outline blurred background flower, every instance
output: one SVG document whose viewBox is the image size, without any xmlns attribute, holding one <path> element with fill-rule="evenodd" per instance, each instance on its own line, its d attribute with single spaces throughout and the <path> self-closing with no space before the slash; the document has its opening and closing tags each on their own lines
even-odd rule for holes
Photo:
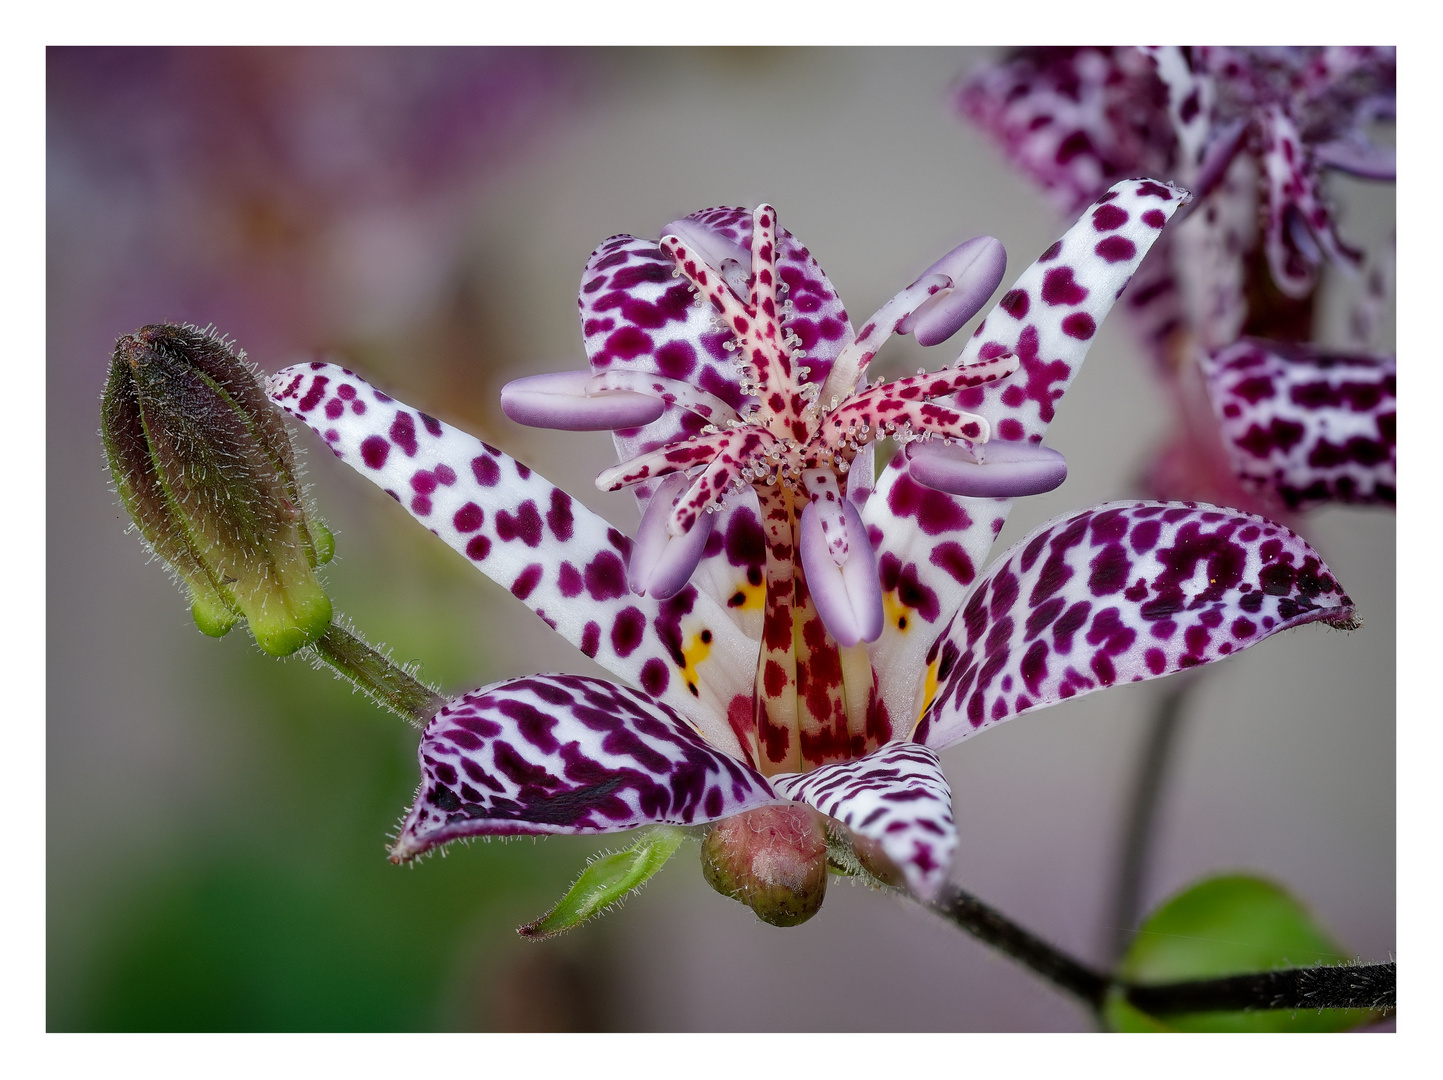
<svg viewBox="0 0 1443 1080">
<path fill-rule="evenodd" d="M 813 922 L 783 933 L 713 892 L 680 860 L 619 912 L 551 944 L 520 942 L 512 929 L 548 908 L 596 845 L 573 837 L 473 845 L 409 870 L 389 865 L 382 846 L 415 787 L 415 733 L 323 675 L 196 632 L 184 602 L 133 540 L 101 467 L 97 404 L 115 337 L 161 319 L 217 324 L 268 372 L 322 349 L 434 414 L 507 448 L 631 532 L 637 511 L 628 496 L 595 494 L 590 481 L 611 450 L 604 432 L 551 443 L 503 419 L 496 391 L 514 376 L 581 365 L 575 289 L 589 252 L 618 231 L 646 235 L 696 205 L 778 203 L 857 312 L 869 311 L 960 240 L 983 232 L 1005 238 L 1018 270 L 1053 240 L 1057 224 L 973 131 L 957 129 L 947 87 L 996 57 L 968 50 L 51 50 L 49 55 L 48 268 L 49 641 L 47 994 L 49 1027 L 193 1029 L 1066 1029 L 1087 1026 L 1085 1011 L 931 916 L 858 888 L 840 888 Z M 1374 959 L 1392 954 L 1394 942 L 1393 527 L 1391 516 L 1332 507 L 1312 514 L 1306 534 L 1349 587 L 1368 625 L 1363 634 L 1293 633 L 1226 664 L 1194 697 L 1187 753 L 1163 809 L 1148 904 L 1207 872 L 1259 869 L 1308 899 L 1346 946 Z M 998 729 L 944 758 L 962 837 L 953 875 L 967 887 L 1082 957 L 1104 961 L 1112 936 L 1106 911 L 1136 733 L 1159 691 L 1146 685 L 1084 699 Z M 307 456 L 319 511 L 336 532 L 337 558 L 325 573 L 337 607 L 451 690 L 531 671 L 575 670 L 572 651 L 358 478 L 328 456 Z M 1069 508 L 1132 494 L 1133 463 L 1170 425 L 1164 395 L 1142 378 L 1136 340 L 1108 323 L 1051 434 L 1073 469 L 1063 489 L 1019 505 L 1000 544 Z M 1334 186 L 1350 238 L 1389 234 L 1392 196 Z M 888 376 L 949 360 L 906 340 L 877 359 Z"/>
<path fill-rule="evenodd" d="M 1194 191 L 1196 205 L 1163 237 L 1139 270 L 1123 303 L 1177 412 L 1177 422 L 1143 468 L 1142 483 L 1157 498 L 1201 498 L 1287 520 L 1292 511 L 1325 502 L 1392 503 L 1395 497 L 1393 356 L 1356 357 L 1376 342 L 1392 259 L 1391 233 L 1358 248 L 1341 237 L 1329 190 L 1339 175 L 1391 182 L 1396 168 L 1391 126 L 1396 112 L 1396 57 L 1392 47 L 1233 47 L 1050 47 L 1021 49 L 958 80 L 957 108 L 990 135 L 1013 165 L 1040 186 L 1064 215 L 1073 213 L 1118 179 L 1134 175 L 1164 176 Z M 1294 347 L 1262 350 L 1291 372 L 1276 379 L 1254 378 L 1240 396 L 1231 381 L 1211 376 L 1209 359 L 1247 335 Z M 1349 347 L 1351 375 L 1373 383 L 1372 409 L 1356 409 L 1320 384 L 1342 382 L 1331 347 Z M 1275 414 L 1303 411 L 1313 419 L 1281 438 L 1268 427 Z"/>
</svg>

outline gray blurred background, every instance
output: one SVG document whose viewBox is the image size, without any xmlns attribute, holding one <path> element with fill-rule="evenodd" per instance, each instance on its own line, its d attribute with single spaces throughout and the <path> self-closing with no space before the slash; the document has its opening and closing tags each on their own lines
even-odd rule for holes
<svg viewBox="0 0 1443 1080">
<path fill-rule="evenodd" d="M 504 448 L 630 532 L 638 518 L 629 496 L 597 494 L 591 478 L 613 455 L 607 435 L 539 434 L 502 418 L 496 392 L 512 376 L 584 365 L 574 297 L 587 254 L 614 232 L 654 236 L 663 223 L 706 205 L 769 202 L 822 263 L 857 321 L 960 240 L 984 232 L 1003 239 L 1017 274 L 1068 225 L 948 104 L 948 85 L 992 54 L 973 50 L 49 51 L 47 1019 L 52 1029 L 436 1029 L 1079 1030 L 1087 1013 L 1032 976 L 917 908 L 835 879 L 821 915 L 799 929 L 775 930 L 703 884 L 692 844 L 624 908 L 551 944 L 525 944 L 513 932 L 556 900 L 600 841 L 574 838 L 477 843 L 410 869 L 390 866 L 382 847 L 416 786 L 415 732 L 304 663 L 264 659 L 241 631 L 217 642 L 196 633 L 183 599 L 126 528 L 102 467 L 97 404 L 114 338 L 152 321 L 215 323 L 268 371 L 323 349 L 411 403 Z M 1357 602 L 1367 626 L 1351 635 L 1308 626 L 1209 669 L 1189 700 L 1175 768 L 1164 792 L 1146 906 L 1204 875 L 1241 868 L 1275 878 L 1306 900 L 1349 952 L 1379 961 L 1395 950 L 1394 517 L 1386 510 L 1324 509 L 1301 524 Z M 961 833 L 953 879 L 1081 958 L 1105 962 L 1122 815 L 1144 727 L 1167 683 L 1114 688 L 1002 726 L 944 753 Z M 305 456 L 315 498 L 339 545 L 327 579 L 337 608 L 451 691 L 537 670 L 603 673 L 328 453 Z M 1019 502 L 1000 544 L 1065 511 L 1137 493 L 1136 479 L 1170 415 L 1126 324 L 1106 323 L 1048 438 L 1070 460 L 1071 478 L 1055 493 Z M 1373 244 L 1393 227 L 1393 188 L 1335 184 L 1347 235 Z M 957 346 L 925 350 L 905 338 L 878 358 L 889 376 L 952 360 Z"/>
</svg>

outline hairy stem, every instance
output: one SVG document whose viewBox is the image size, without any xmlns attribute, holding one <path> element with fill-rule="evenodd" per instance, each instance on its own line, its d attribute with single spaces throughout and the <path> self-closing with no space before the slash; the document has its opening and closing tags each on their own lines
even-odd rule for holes
<svg viewBox="0 0 1443 1080">
<path fill-rule="evenodd" d="M 1115 959 L 1122 955 L 1134 935 L 1141 911 L 1141 897 L 1147 874 L 1160 796 L 1177 740 L 1187 698 L 1197 679 L 1185 673 L 1168 686 L 1149 721 L 1144 743 L 1140 753 L 1125 820 L 1123 840 L 1110 908 L 1111 956 Z"/>
<path fill-rule="evenodd" d="M 1309 967 L 1153 985 L 1139 985 L 1120 981 L 1081 962 L 1017 924 L 992 907 L 949 882 L 939 898 L 926 906 L 968 933 L 1036 972 L 1057 988 L 1081 1000 L 1098 1014 L 1114 986 L 1137 1008 L 1152 1015 L 1191 1012 L 1283 1009 L 1360 1008 L 1389 1011 L 1396 1008 L 1396 963 Z"/>
<path fill-rule="evenodd" d="M 1396 963 L 1383 963 L 1290 969 L 1168 984 L 1125 987 L 1126 999 L 1137 1008 L 1154 1015 L 1174 1013 L 1253 1009 L 1291 1009 L 1354 1008 L 1384 1011 L 1396 1009 Z"/>
<path fill-rule="evenodd" d="M 445 703 L 446 699 L 337 621 L 311 647 L 314 659 L 327 665 L 378 704 L 395 712 L 417 727 L 423 727 Z"/>
</svg>

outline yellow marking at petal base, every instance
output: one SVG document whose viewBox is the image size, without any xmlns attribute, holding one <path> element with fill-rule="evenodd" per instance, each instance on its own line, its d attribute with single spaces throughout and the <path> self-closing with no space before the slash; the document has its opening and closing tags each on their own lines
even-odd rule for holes
<svg viewBox="0 0 1443 1080">
<path fill-rule="evenodd" d="M 914 729 L 933 702 L 938 689 L 938 671 L 940 664 L 940 657 L 928 665 L 924 686 L 923 702 L 913 726 Z"/>
<path fill-rule="evenodd" d="M 700 678 L 698 668 L 708 657 L 712 650 L 713 635 L 710 629 L 702 628 L 685 641 L 682 651 L 683 657 L 682 674 L 690 693 L 695 697 L 700 697 Z"/>
<path fill-rule="evenodd" d="M 907 633 L 914 622 L 913 613 L 914 609 L 904 603 L 899 599 L 895 590 L 883 593 L 883 599 L 886 625 L 903 633 Z"/>
<path fill-rule="evenodd" d="M 746 579 L 742 578 L 730 595 L 727 606 L 735 610 L 748 611 L 763 611 L 766 595 L 766 587 L 764 581 L 754 585 L 750 584 Z"/>
</svg>

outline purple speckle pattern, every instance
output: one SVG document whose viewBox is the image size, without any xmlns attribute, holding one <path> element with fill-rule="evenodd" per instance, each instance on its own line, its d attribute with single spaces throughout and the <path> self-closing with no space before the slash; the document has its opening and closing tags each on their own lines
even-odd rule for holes
<svg viewBox="0 0 1443 1080">
<path fill-rule="evenodd" d="M 452 839 L 500 833 L 610 833 L 653 822 L 701 824 L 780 799 L 802 800 L 879 845 L 921 896 L 936 895 L 957 844 L 948 788 L 934 751 L 997 721 L 1118 682 L 1137 681 L 1223 658 L 1283 628 L 1314 620 L 1349 626 L 1353 607 L 1314 552 L 1292 532 L 1259 518 L 1198 504 L 1109 504 L 1056 520 L 1027 538 L 979 578 L 978 570 L 1008 516 L 1009 500 L 955 497 L 917 482 L 898 453 L 872 491 L 872 439 L 910 426 L 969 441 L 1039 442 L 1105 316 L 1186 195 L 1170 185 L 1143 179 L 1118 182 L 999 299 L 952 369 L 845 394 L 835 410 L 813 409 L 787 365 L 806 359 L 814 382 L 849 367 L 852 332 L 834 292 L 805 250 L 776 226 L 775 211 L 706 210 L 677 224 L 730 291 L 707 306 L 671 293 L 703 278 L 703 264 L 673 263 L 655 243 L 617 236 L 594 254 L 581 290 L 583 327 L 594 370 L 665 401 L 660 420 L 616 438 L 624 457 L 725 449 L 681 464 L 732 469 L 757 448 L 720 444 L 746 438 L 792 440 L 792 469 L 837 525 L 838 477 L 807 475 L 848 461 L 845 543 L 836 529 L 818 545 L 827 566 L 874 552 L 885 623 L 876 641 L 841 649 L 826 630 L 794 558 L 794 525 L 801 494 L 779 481 L 729 487 L 692 582 L 664 601 L 632 594 L 625 574 L 632 541 L 515 459 L 381 392 L 336 364 L 299 364 L 268 379 L 268 394 L 418 520 L 629 687 L 571 675 L 534 675 L 456 697 L 428 725 L 421 741 L 422 786 L 392 853 L 405 860 Z M 736 362 L 720 344 L 752 334 L 754 386 L 794 392 L 780 405 L 744 396 Z M 744 422 L 713 433 L 701 427 L 733 408 Z M 786 305 L 770 292 L 777 279 L 790 287 Z M 875 327 L 866 326 L 857 356 L 867 353 Z M 737 327 L 762 315 L 765 333 Z M 789 329 L 782 347 L 773 312 Z"/>
<path fill-rule="evenodd" d="M 1167 176 L 1173 163 L 1170 149 L 1174 139 L 1166 113 L 1154 105 L 1160 96 L 1153 64 L 1139 51 L 1119 48 L 1021 49 L 1007 61 L 987 68 L 957 88 L 957 107 L 997 140 L 1010 160 L 1044 187 L 1060 211 L 1073 214 L 1119 177 L 1134 171 Z"/>
<path fill-rule="evenodd" d="M 690 585 L 665 601 L 632 595 L 625 576 L 632 542 L 600 517 L 515 459 L 378 391 L 355 374 L 334 364 L 308 363 L 284 369 L 267 380 L 270 399 L 315 430 L 338 457 L 399 500 L 413 516 L 483 572 L 539 614 L 558 632 L 605 668 L 634 686 L 648 686 L 659 700 L 687 716 L 717 745 L 741 756 L 741 747 L 725 718 L 732 698 L 751 693 L 750 667 L 755 664 L 757 648 L 710 598 Z M 331 418 L 326 403 L 335 400 L 368 402 L 368 409 Z M 694 663 L 685 657 L 686 645 L 707 633 L 707 659 Z"/>
<path fill-rule="evenodd" d="M 986 316 L 962 353 L 961 367 L 1013 353 L 1020 358 L 1021 368 L 1008 378 L 962 391 L 954 400 L 989 421 L 994 439 L 1040 444 L 1061 397 L 1072 382 L 1092 343 L 1094 327 L 1101 324 L 1167 221 L 1186 202 L 1186 192 L 1152 180 L 1131 179 L 1117 183 L 1023 273 Z M 927 652 L 973 582 L 1007 516 L 1011 500 L 966 498 L 933 491 L 911 477 L 904 453 L 890 461 L 862 512 L 878 552 L 887 616 L 881 637 L 868 648 L 883 697 L 894 711 L 905 701 L 907 715 L 915 717 Z M 1113 258 L 1122 248 L 1123 241 L 1131 253 L 1125 258 Z"/>
<path fill-rule="evenodd" d="M 861 657 L 856 658 L 848 696 L 837 646 L 875 638 L 883 623 L 871 544 L 860 544 L 844 568 L 866 610 L 853 609 L 850 586 L 821 593 L 813 605 L 796 541 L 798 509 L 827 493 L 839 500 L 840 480 L 863 445 L 888 435 L 904 441 L 927 436 L 981 443 L 991 435 L 987 421 L 941 398 L 1014 373 L 1020 362 L 1011 355 L 989 356 L 969 365 L 868 386 L 861 374 L 882 343 L 908 325 L 912 316 L 952 284 L 947 274 L 927 274 L 895 295 L 832 358 L 819 357 L 802 315 L 786 278 L 794 262 L 779 254 L 776 210 L 765 203 L 755 209 L 744 249 L 737 235 L 704 227 L 692 218 L 673 223 L 658 245 L 701 302 L 710 303 L 744 401 L 742 412 L 723 429 L 704 424 L 700 432 L 642 453 L 598 474 L 597 484 L 605 489 L 644 484 L 654 498 L 657 478 L 686 472 L 687 488 L 669 511 L 667 532 L 678 537 L 693 529 L 701 514 L 723 509 L 732 495 L 748 490 L 757 500 L 767 535 L 764 596 L 749 596 L 752 569 L 727 561 L 733 578 L 724 595 L 744 608 L 761 601 L 763 646 L 755 693 L 758 762 L 767 774 L 823 764 L 873 749 L 892 736 L 884 705 L 873 700 Z M 1072 326 L 1073 336 L 1090 337 L 1094 326 Z M 842 566 L 840 548 L 831 556 Z"/>
<path fill-rule="evenodd" d="M 620 370 L 653 374 L 688 383 L 739 410 L 747 403 L 733 354 L 725 347 L 734 337 L 709 303 L 697 303 L 689 283 L 675 273 L 676 265 L 655 241 L 622 234 L 608 239 L 591 255 L 583 275 L 578 299 L 585 347 L 593 369 L 598 373 Z M 808 353 L 813 381 L 822 381 L 852 330 L 842 303 L 815 259 L 784 227 L 776 225 L 778 296 L 785 305 L 779 325 L 784 335 L 795 334 Z M 697 434 L 705 420 L 681 407 L 669 407 L 660 419 L 642 428 L 615 435 L 620 461 Z M 720 207 L 696 212 L 681 220 L 720 237 L 743 253 L 749 253 L 753 226 L 752 211 L 731 207 Z M 736 268 L 741 293 L 751 286 L 750 265 Z"/>
<path fill-rule="evenodd" d="M 427 725 L 418 751 L 423 781 L 392 852 L 395 860 L 408 859 L 448 840 L 477 835 L 617 832 L 652 823 L 698 825 L 777 800 L 763 776 L 703 740 L 683 717 L 648 695 L 601 680 L 572 675 L 539 675 L 503 682 L 471 692 L 450 702 Z"/>
<path fill-rule="evenodd" d="M 887 856 L 902 871 L 911 889 L 924 899 L 934 898 L 944 881 L 958 840 L 952 812 L 950 789 L 935 752 L 917 743 L 893 742 L 862 759 L 827 765 L 807 773 L 775 776 L 771 782 L 779 794 L 810 805 L 842 823 L 858 835 L 878 842 Z"/>
<path fill-rule="evenodd" d="M 1126 287 L 1148 249 L 1161 235 L 1164 224 L 1190 199 L 1185 191 L 1153 180 L 1131 179 L 1114 184 L 1051 249 L 1019 278 L 1007 294 L 1014 302 L 991 311 L 961 354 L 964 365 L 1011 353 L 1021 358 L 1021 368 L 1012 378 L 959 393 L 958 403 L 990 419 L 995 435 L 1003 440 L 1039 442 L 1060 400 L 1085 356 L 1096 329 Z"/>
<path fill-rule="evenodd" d="M 1258 118 L 1266 225 L 1263 243 L 1274 282 L 1290 297 L 1308 296 L 1316 284 L 1317 270 L 1323 259 L 1356 267 L 1364 261 L 1361 252 L 1344 244 L 1337 235 L 1332 217 L 1317 188 L 1319 169 L 1305 152 L 1303 141 L 1294 121 L 1281 107 L 1275 105 L 1263 110 Z"/>
<path fill-rule="evenodd" d="M 698 299 L 657 241 L 622 234 L 609 238 L 590 257 L 582 277 L 578 300 L 584 343 L 593 370 L 599 374 L 653 375 L 695 387 L 705 399 L 739 411 L 755 406 L 755 399 L 744 396 L 735 358 L 727 346 L 734 344 L 734 335 L 710 304 Z M 777 290 L 782 306 L 780 325 L 783 335 L 794 335 L 808 353 L 814 379 L 820 381 L 853 331 L 844 306 L 830 282 L 808 250 L 780 224 L 775 225 Z M 738 626 L 755 637 L 760 637 L 760 615 L 755 605 L 728 604 L 730 599 L 761 583 L 766 556 L 756 499 L 733 497 L 718 507 L 715 533 L 728 541 L 704 556 L 697 574 Z M 698 394 L 670 399 L 663 415 L 643 428 L 613 433 L 620 462 L 696 436 L 709 421 L 724 425 L 727 416 L 710 417 L 693 407 Z M 737 207 L 716 207 L 689 214 L 681 223 L 717 238 L 739 261 L 724 267 L 743 296 L 752 285 L 749 258 L 753 228 L 753 212 Z M 657 484 L 651 480 L 632 488 L 644 512 Z"/>
<path fill-rule="evenodd" d="M 782 332 L 796 335 L 809 354 L 813 381 L 823 381 L 840 350 L 852 338 L 852 328 L 840 298 L 820 266 L 804 245 L 778 223 L 776 227 L 778 295 L 780 302 L 792 304 L 781 320 Z M 738 207 L 717 207 L 691 214 L 683 220 L 722 237 L 744 250 L 750 250 L 754 228 L 752 211 Z"/>
<path fill-rule="evenodd" d="M 929 681 L 937 688 L 913 739 L 939 749 L 1014 716 L 1119 683 L 1142 681 L 1225 658 L 1283 629 L 1313 621 L 1352 626 L 1353 606 L 1320 558 L 1296 533 L 1261 518 L 1202 504 L 1109 503 L 1052 521 L 1023 538 L 990 568 L 929 654 Z"/>
<path fill-rule="evenodd" d="M 1246 338 L 1203 359 L 1202 364 L 1215 411 L 1234 469 L 1245 484 L 1276 493 L 1289 508 L 1300 509 L 1326 502 L 1393 504 L 1396 500 L 1396 363 L 1393 357 L 1343 354 Z"/>
<path fill-rule="evenodd" d="M 1115 179 L 1135 173 L 1175 177 L 1226 220 L 1256 206 L 1255 187 L 1228 170 L 1234 154 L 1248 158 L 1262 182 L 1266 252 L 1275 282 L 1290 295 L 1304 295 L 1314 287 L 1317 267 L 1324 256 L 1351 265 L 1358 256 L 1339 239 L 1319 187 L 1322 167 L 1361 162 L 1363 175 L 1388 176 L 1365 164 L 1387 156 L 1370 143 L 1370 125 L 1395 112 L 1396 56 L 1392 47 L 1026 48 L 964 82 L 957 90 L 957 106 L 1000 144 L 1007 157 L 1047 191 L 1061 210 L 1074 212 Z M 1157 254 L 1151 276 L 1160 284 L 1170 276 L 1174 259 L 1181 279 L 1195 274 L 1191 244 Z M 1252 233 L 1230 230 L 1237 246 L 1217 253 L 1241 262 L 1254 245 Z M 1149 294 L 1149 305 L 1176 306 L 1178 289 L 1163 287 Z"/>
</svg>

